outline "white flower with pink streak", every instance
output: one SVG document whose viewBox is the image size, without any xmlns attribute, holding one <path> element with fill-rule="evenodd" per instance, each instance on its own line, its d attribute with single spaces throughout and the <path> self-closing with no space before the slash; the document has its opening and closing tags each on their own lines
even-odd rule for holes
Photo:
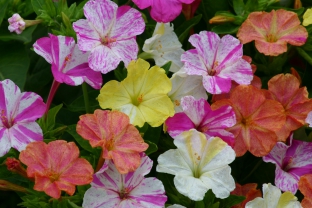
<svg viewBox="0 0 312 208">
<path fill-rule="evenodd" d="M 91 188 L 86 191 L 83 201 L 83 207 L 90 208 L 104 207 L 107 208 L 163 208 L 167 198 L 164 187 L 161 181 L 156 178 L 144 178 L 145 175 L 149 173 L 154 162 L 143 153 L 141 156 L 141 165 L 136 171 L 125 174 L 120 174 L 111 160 L 106 160 L 101 170 L 94 175 L 93 181 L 91 184 Z"/>
<path fill-rule="evenodd" d="M 133 60 L 137 59 L 138 47 L 136 40 L 136 35 L 142 34 L 146 26 L 140 12 L 128 6 L 124 6 L 118 7 L 118 5 L 112 1 L 108 0 L 89 0 L 84 7 L 84 14 L 88 20 L 81 19 L 73 23 L 73 27 L 77 35 L 79 50 L 86 51 L 91 51 L 88 59 L 90 67 L 95 71 L 99 71 L 105 74 L 115 69 L 122 60 L 126 66 Z"/>
</svg>

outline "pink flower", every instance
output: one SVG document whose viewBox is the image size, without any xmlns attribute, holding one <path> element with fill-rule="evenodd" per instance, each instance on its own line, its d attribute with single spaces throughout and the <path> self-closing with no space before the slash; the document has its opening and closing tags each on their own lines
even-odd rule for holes
<svg viewBox="0 0 312 208">
<path fill-rule="evenodd" d="M 181 61 L 185 63 L 184 68 L 186 73 L 190 75 L 199 75 L 203 76 L 203 84 L 205 89 L 212 94 L 218 94 L 231 91 L 231 80 L 233 80 L 239 84 L 249 85 L 253 77 L 251 65 L 247 61 L 242 58 L 243 54 L 242 48 L 242 44 L 240 44 L 239 40 L 229 35 L 225 35 L 220 39 L 218 35 L 212 32 L 203 31 L 198 34 L 193 35 L 189 38 L 189 42 L 197 49 L 192 49 L 185 52 L 181 57 Z"/>
<path fill-rule="evenodd" d="M 87 160 L 79 157 L 79 150 L 74 142 L 67 142 L 63 140 L 56 140 L 47 144 L 42 141 L 40 142 L 35 142 L 28 144 L 25 150 L 21 152 L 19 158 L 21 162 L 28 166 L 27 169 L 27 173 L 28 177 L 34 177 L 35 181 L 34 190 L 43 191 L 48 195 L 56 199 L 60 198 L 61 190 L 65 191 L 68 195 L 73 195 L 75 191 L 75 185 L 84 185 L 92 182 L 93 168 Z"/>
<path fill-rule="evenodd" d="M 94 178 L 90 188 L 85 193 L 82 206 L 90 208 L 102 207 L 127 208 L 163 208 L 167 198 L 164 187 L 161 181 L 154 177 L 148 178 L 144 178 L 145 175 L 149 173 L 152 167 L 153 161 L 143 154 L 141 155 L 141 165 L 135 172 L 131 172 L 127 174 L 120 174 L 111 160 L 105 162 L 101 170 L 94 175 Z"/>
<path fill-rule="evenodd" d="M 181 13 L 182 9 L 182 4 L 190 4 L 195 0 L 133 0 L 134 3 L 141 9 L 151 8 L 150 9 L 150 14 L 153 19 L 158 22 L 161 22 L 166 23 L 174 20 Z"/>
<path fill-rule="evenodd" d="M 214 137 L 219 137 L 229 144 L 230 146 L 234 147 L 234 135 L 225 129 L 233 126 L 236 124 L 236 120 L 235 113 L 230 106 L 224 106 L 219 108 L 215 110 L 211 110 L 209 103 L 204 99 L 202 98 L 198 100 L 191 96 L 186 96 L 182 98 L 181 105 L 184 112 L 178 113 L 171 117 L 166 120 L 167 130 L 171 137 L 175 137 L 181 133 L 185 131 L 189 131 L 191 129 L 195 129 L 205 134 L 207 138 Z"/>
<path fill-rule="evenodd" d="M 275 185 L 283 191 L 289 191 L 295 194 L 298 189 L 298 185 L 300 177 L 304 175 L 312 172 L 312 142 L 305 142 L 297 140 L 293 140 L 292 136 L 291 134 L 290 141 L 290 145 L 288 146 L 282 142 L 278 142 L 269 154 L 263 157 L 263 161 L 273 163 L 276 165 L 275 176 Z"/>
<path fill-rule="evenodd" d="M 20 89 L 10 80 L 6 79 L 6 80 L 0 82 L 0 150 L 0 157 L 6 154 L 10 149 L 12 147 L 20 151 L 24 150 L 27 144 L 34 141 L 38 141 L 43 140 L 43 135 L 40 126 L 34 121 L 41 117 L 44 113 L 46 108 L 45 104 L 40 96 L 32 92 L 25 92 L 21 93 Z"/>
<path fill-rule="evenodd" d="M 78 44 L 81 51 L 91 51 L 88 59 L 90 67 L 95 71 L 100 71 L 105 74 L 115 69 L 118 65 L 120 61 L 124 62 L 126 66 L 133 60 L 137 58 L 138 48 L 136 41 L 136 35 L 142 34 L 146 26 L 140 12 L 128 6 L 122 6 L 118 8 L 118 5 L 112 1 L 108 0 L 89 0 L 84 7 L 84 14 L 88 20 L 79 20 L 73 23 L 73 27 L 77 34 Z"/>
<path fill-rule="evenodd" d="M 52 64 L 52 72 L 54 77 L 57 82 L 61 83 L 65 83 L 69 85 L 75 86 L 80 85 L 84 82 L 88 83 L 91 86 L 96 89 L 100 89 L 102 84 L 102 78 L 101 73 L 93 71 L 88 65 L 88 53 L 80 51 L 77 46 L 74 39 L 71 37 L 60 36 L 56 36 L 52 34 L 49 34 L 50 37 L 46 37 L 38 39 L 34 44 L 34 48 L 35 52 L 44 58 L 48 63 Z"/>
<path fill-rule="evenodd" d="M 21 34 L 24 29 L 26 24 L 24 20 L 19 14 L 15 13 L 16 14 L 12 14 L 14 15 L 8 19 L 9 24 L 8 28 L 10 32 L 16 32 L 17 34 Z"/>
</svg>

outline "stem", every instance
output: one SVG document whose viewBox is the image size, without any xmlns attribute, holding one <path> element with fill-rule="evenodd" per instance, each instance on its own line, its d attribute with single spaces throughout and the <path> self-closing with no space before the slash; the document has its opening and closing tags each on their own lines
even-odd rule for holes
<svg viewBox="0 0 312 208">
<path fill-rule="evenodd" d="M 99 160 L 98 161 L 97 168 L 96 166 L 95 173 L 99 171 L 102 167 L 105 161 L 105 160 L 102 155 L 103 155 L 103 149 L 102 149 Z"/>
<path fill-rule="evenodd" d="M 247 176 L 240 181 L 240 184 L 242 184 L 242 182 L 249 178 L 257 169 L 261 164 L 263 161 L 262 159 L 258 161 L 254 167 Z"/>
<path fill-rule="evenodd" d="M 54 79 L 52 84 L 51 87 L 47 100 L 46 105 L 45 119 L 47 118 L 48 112 L 53 99 L 57 90 L 60 85 L 61 84 Z"/>
<path fill-rule="evenodd" d="M 89 99 L 87 89 L 87 84 L 84 82 L 82 85 L 83 94 L 85 106 L 86 113 L 91 113 L 90 110 Z"/>
</svg>

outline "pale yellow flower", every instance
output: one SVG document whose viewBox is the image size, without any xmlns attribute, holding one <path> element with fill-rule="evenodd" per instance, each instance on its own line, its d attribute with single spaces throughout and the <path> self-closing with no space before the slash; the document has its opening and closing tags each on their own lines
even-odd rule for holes
<svg viewBox="0 0 312 208">
<path fill-rule="evenodd" d="M 312 9 L 310 8 L 311 9 L 307 9 L 303 16 L 303 21 L 302 25 L 304 26 L 308 26 L 308 25 L 312 24 Z"/>
<path fill-rule="evenodd" d="M 160 126 L 168 117 L 174 115 L 174 106 L 167 94 L 171 91 L 172 85 L 164 70 L 158 66 L 154 66 L 149 70 L 150 64 L 142 59 L 130 62 L 127 68 L 128 70 L 128 75 L 123 81 L 119 82 L 114 80 L 110 81 L 103 86 L 98 97 L 99 104 L 103 109 L 108 108 L 120 111 L 126 114 L 130 117 L 130 123 L 137 126 L 142 127 L 146 121 L 153 127 Z"/>
</svg>

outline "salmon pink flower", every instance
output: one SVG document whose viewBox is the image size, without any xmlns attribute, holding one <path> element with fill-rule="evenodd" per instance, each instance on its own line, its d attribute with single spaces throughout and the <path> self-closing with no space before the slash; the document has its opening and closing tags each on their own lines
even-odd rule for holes
<svg viewBox="0 0 312 208">
<path fill-rule="evenodd" d="M 96 89 L 100 89 L 102 84 L 102 80 L 101 73 L 93 71 L 88 65 L 88 53 L 80 51 L 77 46 L 74 39 L 71 37 L 60 36 L 56 36 L 52 34 L 49 34 L 50 37 L 46 37 L 38 39 L 34 44 L 34 51 L 45 59 L 48 63 L 52 64 L 52 72 L 54 77 L 57 82 L 61 83 L 65 83 L 69 85 L 75 86 L 80 85 L 84 82 L 88 83 L 91 86 Z"/>
<path fill-rule="evenodd" d="M 204 133 L 208 139 L 211 137 L 219 137 L 226 142 L 231 146 L 234 146 L 234 135 L 224 129 L 234 126 L 236 122 L 235 114 L 231 106 L 223 106 L 216 110 L 212 110 L 209 104 L 206 100 L 202 98 L 198 100 L 191 96 L 186 96 L 182 98 L 181 105 L 184 112 L 177 113 L 172 117 L 168 118 L 166 121 L 167 130 L 171 137 L 175 138 L 178 135 L 183 132 L 191 129 L 195 129 L 200 132 Z"/>
<path fill-rule="evenodd" d="M 34 121 L 43 115 L 46 109 L 46 105 L 45 104 L 40 96 L 32 92 L 25 92 L 21 93 L 20 89 L 11 80 L 5 79 L 7 80 L 0 81 L 0 157 L 4 156 L 10 149 L 12 147 L 20 151 L 24 150 L 27 144 L 31 142 L 43 140 L 43 135 L 40 126 Z"/>
<path fill-rule="evenodd" d="M 236 187 L 234 191 L 231 192 L 231 195 L 245 196 L 246 198 L 244 201 L 238 204 L 231 207 L 232 208 L 245 208 L 246 203 L 256 198 L 257 197 L 261 197 L 262 195 L 260 190 L 258 189 L 257 188 L 257 184 L 255 183 L 251 183 L 243 185 L 236 183 Z"/>
<path fill-rule="evenodd" d="M 306 119 L 310 111 L 312 111 L 312 100 L 308 98 L 308 92 L 306 87 L 300 87 L 300 83 L 298 79 L 294 75 L 290 74 L 278 74 L 269 80 L 268 85 L 268 91 L 264 90 L 265 94 L 268 99 L 276 100 L 282 104 L 284 108 L 284 113 L 286 117 L 286 122 L 283 126 L 277 133 L 279 141 L 285 141 L 289 136 L 291 132 L 301 127 L 306 123 Z"/>
<path fill-rule="evenodd" d="M 255 40 L 255 45 L 259 52 L 269 56 L 276 56 L 283 53 L 287 51 L 287 43 L 292 45 L 299 46 L 304 45 L 307 39 L 308 35 L 307 30 L 302 26 L 297 14 L 293 12 L 281 9 L 277 10 L 273 10 L 269 13 L 261 11 L 262 12 L 254 12 L 250 13 L 248 17 L 242 25 L 238 31 L 237 36 L 242 43 L 245 44 Z"/>
<path fill-rule="evenodd" d="M 56 199 L 60 198 L 62 190 L 70 195 L 74 194 L 76 185 L 85 185 L 91 183 L 93 178 L 92 176 L 94 172 L 89 162 L 85 159 L 79 158 L 79 150 L 74 142 L 67 142 L 63 140 L 56 140 L 47 144 L 42 141 L 38 142 L 33 142 L 27 145 L 26 149 L 21 152 L 19 158 L 27 167 L 27 173 L 28 177 L 35 178 L 34 190 L 43 191 L 48 195 Z"/>
<path fill-rule="evenodd" d="M 80 116 L 80 119 L 77 125 L 77 133 L 81 135 L 84 139 L 89 140 L 91 147 L 102 147 L 102 157 L 105 159 L 112 159 L 114 162 L 118 171 L 122 174 L 134 171 L 140 166 L 140 153 L 144 151 L 148 148 L 148 144 L 144 143 L 144 141 L 141 136 L 138 130 L 132 125 L 130 123 L 129 117 L 125 114 L 121 112 L 116 111 L 100 110 L 95 110 L 94 114 L 88 114 Z"/>
<path fill-rule="evenodd" d="M 234 180 L 230 173 L 231 169 L 228 164 L 235 160 L 235 153 L 231 147 L 218 137 L 213 137 L 207 140 L 205 135 L 193 129 L 192 130 L 184 132 L 178 135 L 174 141 L 174 143 L 177 147 L 177 149 L 172 149 L 162 154 L 158 158 L 158 164 L 155 171 L 175 175 L 174 180 L 174 185 L 180 193 L 195 201 L 202 201 L 206 193 L 210 188 L 217 198 L 226 198 L 230 195 L 230 191 L 234 190 L 235 186 Z"/>
<path fill-rule="evenodd" d="M 312 174 L 307 174 L 305 175 L 300 177 L 299 184 L 299 188 L 300 192 L 304 195 L 304 199 L 302 200 L 301 204 L 303 208 L 311 208 L 312 206 Z"/>
<path fill-rule="evenodd" d="M 262 91 L 253 86 L 249 85 L 250 86 L 238 85 L 232 92 L 229 99 L 219 100 L 212 104 L 212 109 L 216 109 L 222 106 L 230 105 L 235 112 L 237 124 L 227 129 L 230 132 L 234 134 L 235 140 L 234 149 L 237 156 L 241 156 L 245 154 L 248 149 L 253 155 L 260 157 L 268 154 L 277 142 L 277 137 L 276 133 L 285 123 L 285 116 L 283 107 L 278 101 L 266 99 Z"/>
<path fill-rule="evenodd" d="M 114 80 L 108 82 L 102 87 L 98 99 L 100 106 L 104 109 L 109 108 L 123 112 L 128 115 L 130 119 L 130 123 L 136 126 L 142 127 L 146 121 L 153 127 L 159 127 L 169 116 L 173 116 L 174 112 L 173 104 L 167 94 L 170 92 L 172 85 L 164 70 L 157 66 L 153 66 L 149 70 L 150 64 L 141 58 L 136 61 L 132 61 L 127 68 L 128 73 L 126 78 L 122 81 L 120 83 Z"/>
<path fill-rule="evenodd" d="M 91 184 L 91 188 L 86 191 L 83 200 L 83 207 L 90 208 L 106 207 L 109 208 L 163 208 L 167 198 L 164 187 L 161 181 L 156 178 L 151 177 L 149 178 L 144 178 L 145 175 L 149 173 L 154 162 L 143 153 L 141 157 L 140 167 L 134 172 L 130 172 L 126 174 L 121 174 L 116 168 L 113 161 L 109 160 L 105 161 L 104 165 L 99 172 L 97 172 L 94 176 L 93 182 Z"/>
<path fill-rule="evenodd" d="M 259 197 L 258 197 L 251 201 L 246 204 L 245 208 L 301 208 L 300 202 L 298 202 L 298 200 L 296 196 L 295 196 L 290 192 L 284 192 L 282 195 L 281 190 L 280 190 L 276 187 L 272 185 L 270 183 L 268 184 L 263 184 L 263 198 Z"/>
<path fill-rule="evenodd" d="M 176 17 L 178 17 L 182 10 L 182 4 L 190 4 L 195 0 L 132 0 L 140 9 L 144 9 L 149 8 L 151 17 L 157 22 L 161 22 L 165 23 L 173 21 Z"/>
<path fill-rule="evenodd" d="M 215 33 L 211 32 L 203 31 L 198 34 L 193 35 L 189 38 L 189 42 L 196 48 L 186 51 L 181 57 L 181 61 L 185 64 L 184 67 L 185 72 L 190 75 L 201 75 L 203 78 L 203 84 L 205 89 L 212 94 L 218 94 L 231 91 L 231 82 L 232 80 L 240 84 L 249 85 L 253 77 L 251 65 L 247 61 L 242 58 L 243 54 L 242 48 L 242 44 L 240 44 L 239 40 L 230 35 L 226 35 L 221 38 Z"/>
<path fill-rule="evenodd" d="M 118 8 L 118 5 L 114 2 L 110 0 L 89 0 L 84 6 L 84 14 L 87 20 L 79 20 L 73 23 L 73 27 L 77 35 L 79 49 L 83 51 L 91 51 L 88 59 L 90 67 L 95 71 L 99 71 L 105 74 L 115 69 L 122 60 L 126 66 L 133 60 L 137 58 L 138 48 L 136 41 L 136 35 L 142 34 L 146 26 L 140 12 L 128 6 L 122 6 Z"/>
<path fill-rule="evenodd" d="M 264 161 L 273 163 L 276 165 L 275 176 L 275 185 L 283 191 L 289 191 L 294 194 L 297 192 L 299 179 L 301 176 L 312 172 L 312 142 L 306 142 L 295 140 L 294 141 L 291 135 L 290 140 L 290 145 L 288 146 L 282 142 L 278 142 L 269 154 L 262 158 Z"/>
</svg>

